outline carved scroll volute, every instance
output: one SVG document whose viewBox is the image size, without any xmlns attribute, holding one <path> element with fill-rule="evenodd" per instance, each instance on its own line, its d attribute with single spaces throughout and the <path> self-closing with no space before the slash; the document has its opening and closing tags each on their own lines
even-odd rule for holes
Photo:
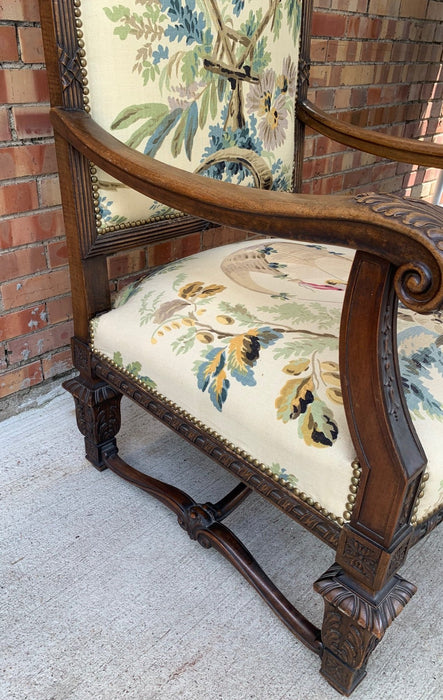
<svg viewBox="0 0 443 700">
<path fill-rule="evenodd" d="M 407 225 L 409 229 L 410 240 L 401 242 L 400 251 L 405 262 L 399 264 L 394 277 L 394 286 L 399 299 L 409 308 L 420 313 L 430 313 L 443 307 L 443 214 L 440 208 L 423 201 L 418 201 L 387 194 L 366 193 L 355 195 L 355 201 L 389 220 Z M 389 240 L 386 236 L 390 234 L 384 233 L 385 241 Z"/>
<path fill-rule="evenodd" d="M 342 317 L 340 357 L 344 399 L 349 426 L 362 470 L 362 476 L 351 521 L 352 528 L 385 550 L 389 550 L 407 526 L 426 459 L 412 425 L 401 387 L 401 380 L 398 366 L 396 336 L 396 320 L 397 302 L 393 281 L 396 268 L 383 259 L 360 252 L 356 256 L 349 281 Z"/>
</svg>

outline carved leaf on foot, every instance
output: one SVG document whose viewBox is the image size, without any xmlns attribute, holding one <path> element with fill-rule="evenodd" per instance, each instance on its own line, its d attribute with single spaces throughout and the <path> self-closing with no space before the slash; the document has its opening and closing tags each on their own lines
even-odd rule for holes
<svg viewBox="0 0 443 700">
<path fill-rule="evenodd" d="M 416 591 L 416 587 L 398 576 L 394 576 L 395 584 L 377 606 L 366 600 L 342 583 L 338 577 L 342 569 L 337 565 L 333 565 L 314 585 L 315 590 L 321 594 L 327 602 L 351 619 L 355 620 L 359 626 L 375 635 L 378 639 L 382 638 L 386 630 L 392 622 L 400 613 L 412 597 Z"/>
</svg>

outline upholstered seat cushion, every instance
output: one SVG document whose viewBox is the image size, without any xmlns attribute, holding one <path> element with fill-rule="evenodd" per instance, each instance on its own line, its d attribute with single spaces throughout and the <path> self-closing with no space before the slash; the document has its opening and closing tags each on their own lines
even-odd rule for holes
<svg viewBox="0 0 443 700">
<path fill-rule="evenodd" d="M 352 250 L 274 239 L 250 241 L 219 247 L 168 265 L 120 293 L 115 308 L 92 321 L 94 349 L 211 429 L 228 442 L 259 460 L 322 512 L 342 523 L 344 512 L 348 515 L 355 454 L 345 417 L 339 379 L 338 356 L 339 325 L 344 292 L 353 256 Z M 443 461 L 438 437 L 443 416 L 443 359 L 441 351 L 441 316 L 422 317 L 400 308 L 398 328 L 399 351 L 404 388 L 412 417 L 429 460 L 429 479 L 419 506 L 418 519 L 426 518 L 443 500 Z"/>
</svg>

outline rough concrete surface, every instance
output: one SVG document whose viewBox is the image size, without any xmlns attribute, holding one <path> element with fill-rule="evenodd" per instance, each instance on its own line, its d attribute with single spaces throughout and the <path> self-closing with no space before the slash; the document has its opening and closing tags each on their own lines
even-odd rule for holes
<svg viewBox="0 0 443 700">
<path fill-rule="evenodd" d="M 108 471 L 99 474 L 84 458 L 82 438 L 76 428 L 72 397 L 57 393 L 47 404 L 9 418 L 0 424 L 2 545 L 0 555 L 1 585 L 0 698 L 7 700 L 191 700 L 337 700 L 340 696 L 318 675 L 319 659 L 296 640 L 234 569 L 217 552 L 203 550 L 177 526 L 175 516 L 162 505 Z M 441 527 L 412 549 L 402 574 L 420 589 L 389 630 L 371 658 L 367 677 L 353 695 L 353 700 L 436 700 L 443 697 L 442 601 L 440 580 L 443 531 Z M 312 582 L 333 563 L 333 552 L 266 502 L 253 495 L 228 521 L 284 593 L 316 624 L 321 625 L 322 601 L 312 590 Z M 235 482 L 231 476 L 136 407 L 125 401 L 123 428 L 119 437 L 120 454 L 129 462 L 179 486 L 201 500 L 218 500 Z"/>
</svg>

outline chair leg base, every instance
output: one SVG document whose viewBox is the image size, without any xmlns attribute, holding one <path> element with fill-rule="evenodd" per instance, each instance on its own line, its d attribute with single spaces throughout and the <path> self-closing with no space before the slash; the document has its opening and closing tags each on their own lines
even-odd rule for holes
<svg viewBox="0 0 443 700">
<path fill-rule="evenodd" d="M 369 657 L 383 637 L 387 628 L 400 613 L 416 591 L 416 587 L 396 574 L 375 599 L 364 594 L 344 573 L 339 565 L 335 564 L 314 584 L 314 589 L 324 597 L 325 608 L 322 632 L 323 651 L 321 673 L 336 690 L 348 697 L 366 675 L 366 668 Z"/>
<path fill-rule="evenodd" d="M 327 649 L 325 649 L 323 653 L 320 673 L 334 689 L 344 696 L 349 697 L 355 689 L 366 676 L 366 669 L 353 669 Z"/>
<path fill-rule="evenodd" d="M 75 401 L 77 425 L 85 440 L 86 456 L 96 469 L 102 471 L 107 468 L 104 457 L 105 454 L 116 453 L 117 449 L 115 437 L 120 428 L 120 404 L 122 395 L 105 382 L 94 380 L 86 380 L 80 377 L 76 377 L 63 383 L 63 387 L 73 395 Z"/>
<path fill-rule="evenodd" d="M 370 632 L 361 628 L 352 620 L 331 605 L 325 604 L 325 614 L 322 632 L 322 640 L 325 646 L 322 657 L 321 673 L 330 684 L 343 695 L 349 696 L 363 679 L 366 675 L 366 667 L 370 655 L 380 640 Z"/>
</svg>

